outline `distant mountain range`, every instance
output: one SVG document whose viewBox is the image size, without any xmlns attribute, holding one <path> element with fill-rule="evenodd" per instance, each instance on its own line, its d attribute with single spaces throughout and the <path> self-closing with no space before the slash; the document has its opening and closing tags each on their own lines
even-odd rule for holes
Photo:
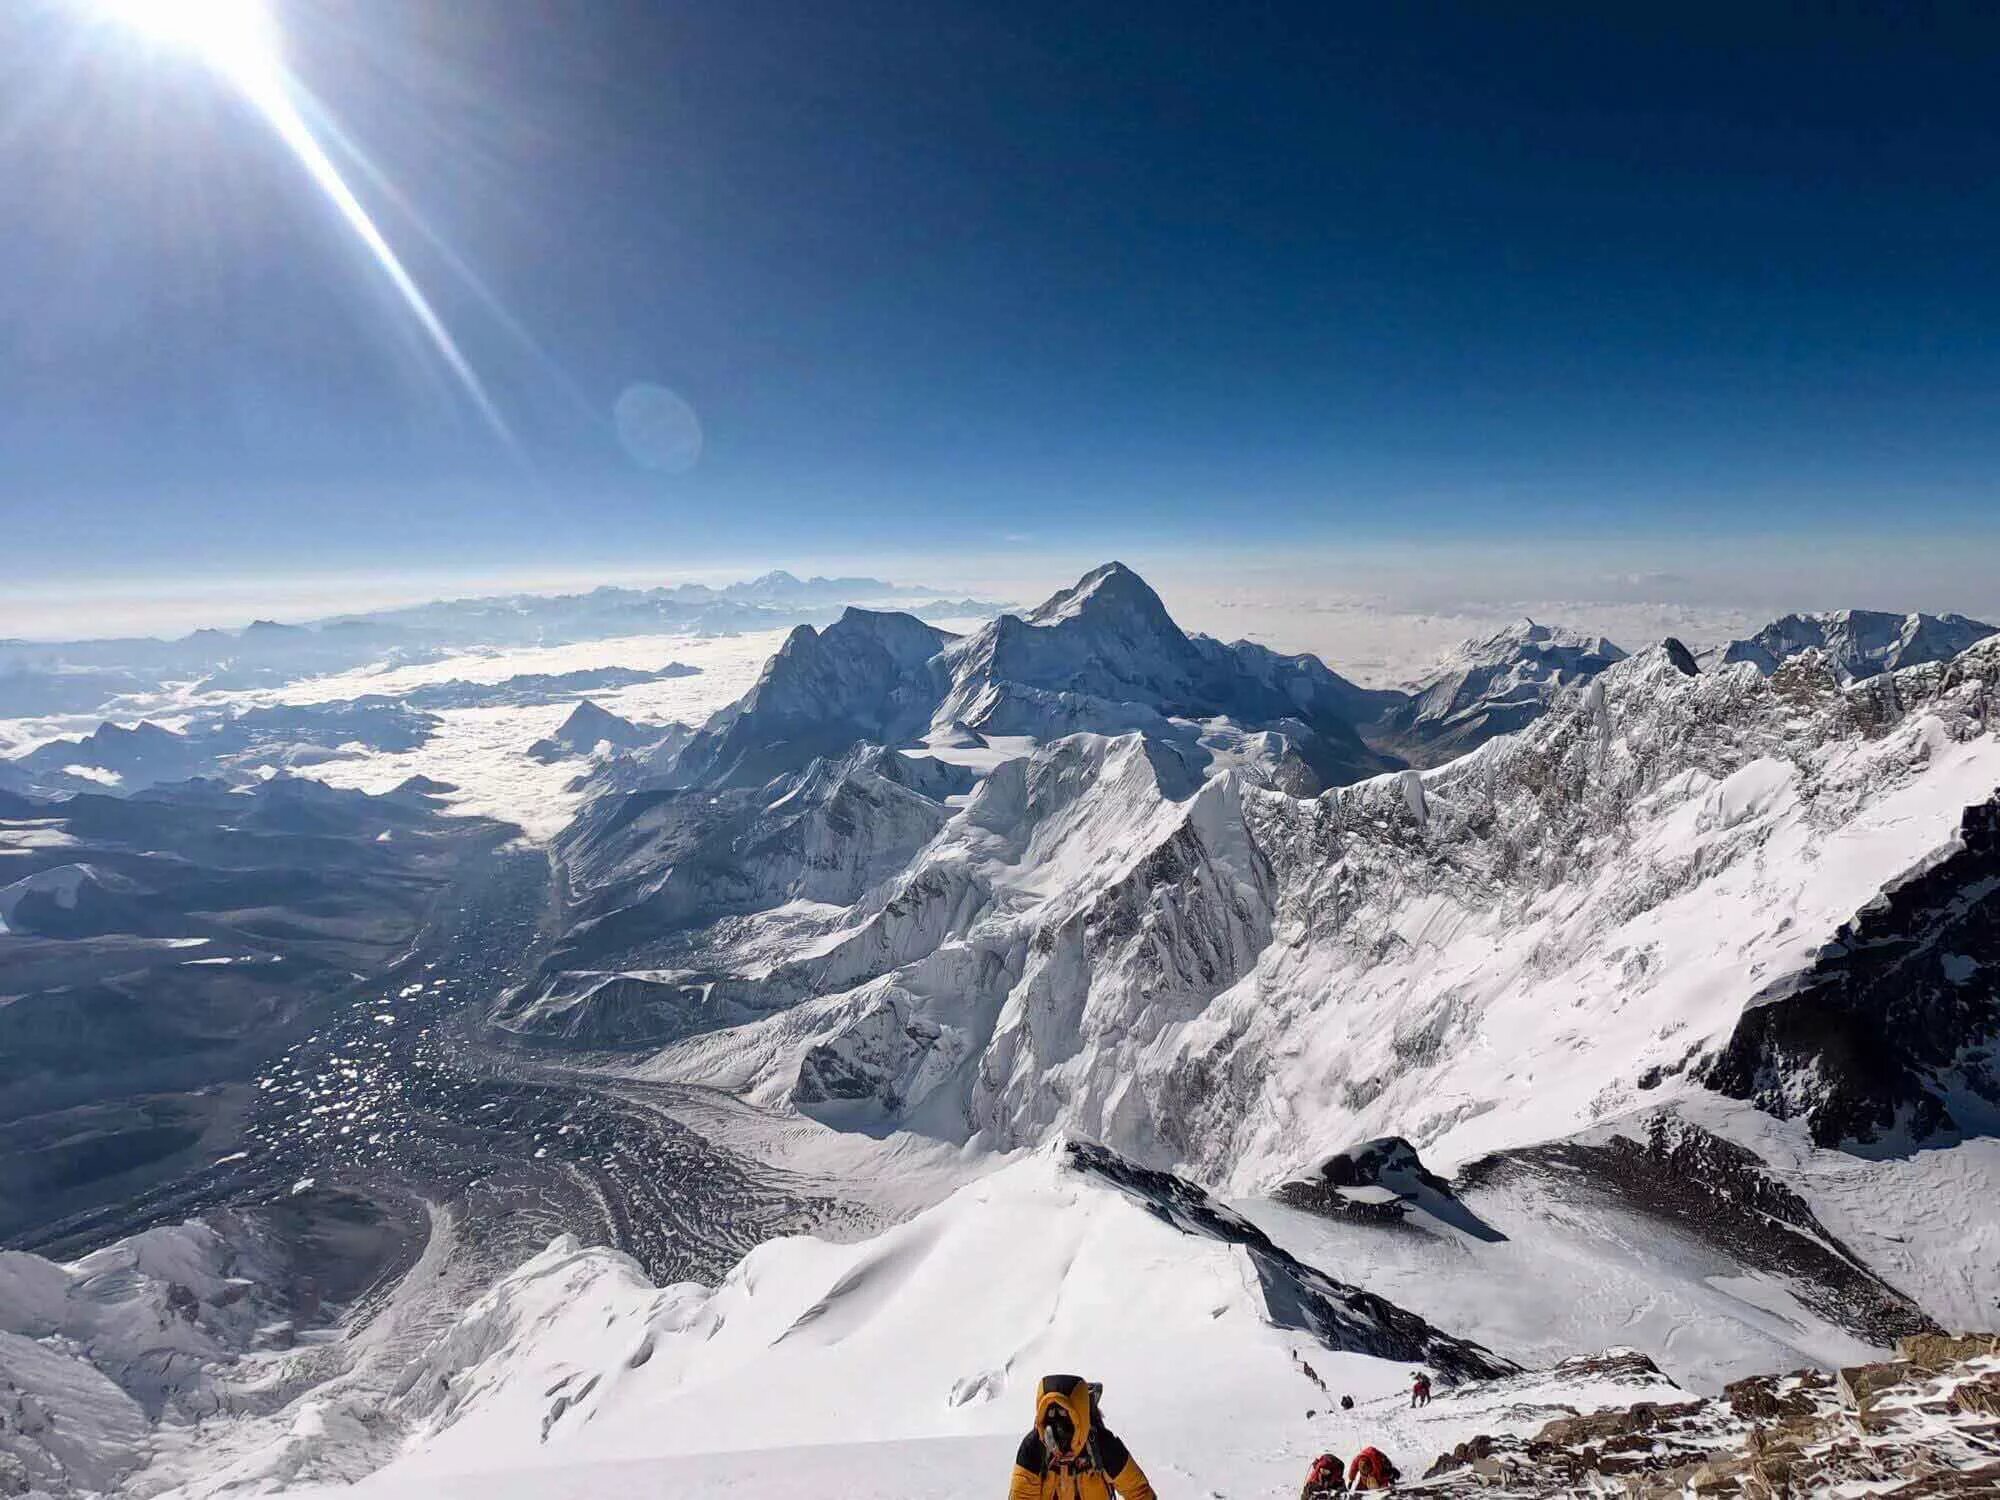
<svg viewBox="0 0 2000 1500">
<path fill-rule="evenodd" d="M 259 619 L 241 630 L 201 629 L 178 639 L 114 638 L 56 642 L 0 640 L 0 718 L 105 711 L 118 697 L 155 692 L 171 682 L 217 691 L 280 686 L 289 681 L 374 663 L 415 663 L 474 648 L 548 645 L 643 634 L 726 634 L 831 620 L 848 602 L 906 601 L 905 607 L 930 617 L 957 618 L 993 613 L 998 605 L 872 578 L 802 579 L 775 572 L 719 589 L 697 584 L 641 589 L 604 587 L 583 594 L 498 596 L 460 599 L 294 624 Z"/>
<path fill-rule="evenodd" d="M 1748 639 L 1733 640 L 1702 655 L 1706 666 L 1748 661 L 1768 675 L 1782 662 L 1809 650 L 1822 651 L 1843 680 L 1856 681 L 1887 671 L 1949 660 L 2000 629 L 1956 614 L 1937 616 L 1919 613 L 1901 615 L 1865 610 L 1845 610 L 1818 614 L 1785 616 Z"/>
</svg>

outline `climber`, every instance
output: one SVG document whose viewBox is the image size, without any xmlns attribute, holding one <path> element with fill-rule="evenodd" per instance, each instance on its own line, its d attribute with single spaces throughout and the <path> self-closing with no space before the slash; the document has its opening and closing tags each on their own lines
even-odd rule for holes
<svg viewBox="0 0 2000 1500">
<path fill-rule="evenodd" d="M 1391 1461 L 1377 1448 L 1370 1446 L 1362 1449 L 1353 1460 L 1349 1470 L 1348 1481 L 1350 1491 L 1385 1490 L 1392 1488 L 1401 1476 Z"/>
<path fill-rule="evenodd" d="M 1154 1491 L 1122 1441 L 1106 1426 L 1096 1404 L 1102 1388 L 1073 1375 L 1044 1376 L 1037 1389 L 1034 1427 L 1018 1447 L 1009 1490 L 1009 1500 L 1114 1500 L 1114 1493 L 1123 1500 L 1154 1500 Z"/>
<path fill-rule="evenodd" d="M 1295 1364 L 1301 1369 L 1302 1373 L 1325 1393 L 1331 1395 L 1324 1382 L 1310 1363 L 1301 1356 L 1297 1349 L 1290 1351 Z"/>
<path fill-rule="evenodd" d="M 1419 1371 L 1413 1374 L 1411 1405 L 1414 1408 L 1428 1405 L 1431 1398 L 1431 1382 L 1428 1373 Z"/>
<path fill-rule="evenodd" d="M 1340 1399 L 1340 1405 L 1342 1410 L 1353 1410 L 1355 1403 L 1351 1394 L 1344 1394 Z"/>
<path fill-rule="evenodd" d="M 1330 1500 L 1345 1493 L 1343 1481 L 1344 1466 L 1339 1458 L 1332 1454 L 1321 1454 L 1314 1460 L 1301 1493 L 1301 1500 Z"/>
</svg>

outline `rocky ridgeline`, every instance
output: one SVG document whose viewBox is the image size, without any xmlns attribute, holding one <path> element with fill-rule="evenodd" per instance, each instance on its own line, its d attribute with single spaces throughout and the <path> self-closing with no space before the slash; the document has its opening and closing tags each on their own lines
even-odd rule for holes
<svg viewBox="0 0 2000 1500">
<path fill-rule="evenodd" d="M 2000 1334 L 1924 1335 L 1899 1340 L 1895 1361 L 1843 1369 L 1837 1377 L 1813 1370 L 1736 1380 L 1719 1398 L 1639 1402 L 1622 1409 L 1555 1418 L 1530 1437 L 1480 1435 L 1439 1456 L 1415 1489 L 1428 1494 L 1510 1497 L 1598 1494 L 1634 1497 L 1742 1496 L 1765 1500 L 1807 1495 L 2000 1496 Z M 1643 1356 L 1627 1353 L 1615 1357 L 1640 1365 L 1657 1374 Z"/>
</svg>

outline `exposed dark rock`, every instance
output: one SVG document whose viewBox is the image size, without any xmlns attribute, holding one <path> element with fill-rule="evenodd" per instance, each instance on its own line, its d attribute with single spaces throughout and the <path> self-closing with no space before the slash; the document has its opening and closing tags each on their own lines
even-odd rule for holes
<svg viewBox="0 0 2000 1500">
<path fill-rule="evenodd" d="M 1772 1175 L 1753 1153 L 1663 1109 L 1631 1124 L 1484 1158 L 1468 1166 L 1454 1184 L 1460 1191 L 1525 1175 L 1561 1173 L 1567 1185 L 1579 1180 L 1635 1214 L 1655 1219 L 1735 1263 L 1777 1276 L 1809 1307 L 1868 1342 L 1884 1346 L 1903 1334 L 1935 1332 L 1937 1327 L 1912 1301 L 1869 1270 L 1814 1214 L 1806 1202 Z"/>
<path fill-rule="evenodd" d="M 1684 675 L 1692 676 L 1698 674 L 1699 668 L 1696 658 L 1686 645 L 1674 637 L 1668 637 L 1663 640 L 1662 644 L 1668 658 Z"/>
<path fill-rule="evenodd" d="M 1139 1166 L 1093 1143 L 1071 1142 L 1066 1149 L 1072 1167 L 1118 1185 L 1162 1220 L 1181 1230 L 1244 1246 L 1258 1274 L 1272 1322 L 1313 1334 L 1330 1348 L 1429 1366 L 1454 1379 L 1483 1379 L 1514 1373 L 1518 1367 L 1474 1342 L 1447 1335 L 1420 1317 L 1374 1294 L 1336 1280 L 1302 1262 L 1272 1242 L 1260 1229 L 1221 1205 L 1196 1186 L 1172 1174 Z"/>
<path fill-rule="evenodd" d="M 2000 846 L 2000 798 L 1965 809 L 1957 842 L 1886 888 L 1839 931 L 1805 970 L 1776 982 L 1752 1000 L 1725 1046 L 1700 1074 L 1707 1085 L 1783 1118 L 1803 1118 L 1818 1145 L 1892 1148 L 1944 1135 L 1988 1134 L 2000 1128 Z"/>
<path fill-rule="evenodd" d="M 1427 1170 L 1408 1140 L 1393 1136 L 1366 1142 L 1326 1158 L 1310 1177 L 1281 1184 L 1273 1196 L 1288 1205 L 1330 1217 L 1393 1226 L 1404 1226 L 1412 1210 L 1419 1210 L 1474 1237 L 1491 1242 L 1506 1238 L 1466 1207 L 1446 1180 Z"/>
</svg>

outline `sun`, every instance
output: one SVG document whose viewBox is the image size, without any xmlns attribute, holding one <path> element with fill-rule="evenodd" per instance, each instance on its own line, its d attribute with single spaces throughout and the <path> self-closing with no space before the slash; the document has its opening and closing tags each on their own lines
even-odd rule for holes
<svg viewBox="0 0 2000 1500">
<path fill-rule="evenodd" d="M 250 103 L 299 162 L 394 287 L 489 426 L 511 448 L 514 439 L 473 368 L 433 306 L 327 152 L 301 108 L 304 93 L 287 71 L 277 27 L 264 0 L 78 0 L 87 10 L 127 34 L 203 63 Z"/>
<path fill-rule="evenodd" d="M 282 73 L 277 31 L 262 0 L 91 0 L 92 8 L 120 26 L 204 62 L 248 90 L 268 90 Z"/>
</svg>

